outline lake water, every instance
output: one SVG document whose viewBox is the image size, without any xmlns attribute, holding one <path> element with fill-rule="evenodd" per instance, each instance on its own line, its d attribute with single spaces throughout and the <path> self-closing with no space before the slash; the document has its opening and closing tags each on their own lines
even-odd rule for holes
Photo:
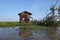
<svg viewBox="0 0 60 40">
<path fill-rule="evenodd" d="M 27 31 L 25 33 L 23 32 L 21 33 L 21 30 L 19 29 L 19 26 L 16 27 L 15 28 L 12 28 L 10 27 L 10 28 L 0 28 L 0 40 L 60 40 L 60 27 L 57 28 L 57 30 L 53 32 L 49 33 L 49 31 L 46 30 L 36 30 L 34 31 L 34 30 L 31 30 L 30 34 L 31 33 L 31 35 L 28 35 L 30 33 Z M 25 35 L 26 37 L 23 36 Z M 25 35 L 25 34 L 27 34 Z M 28 29 L 27 30 L 28 30 Z M 25 30 L 24 31 L 25 31 Z M 51 34 L 52 33 L 52 34 Z M 27 35 L 27 36 L 26 35 Z M 28 36 L 28 37 L 27 37 Z M 52 37 L 51 37 L 52 36 Z"/>
</svg>

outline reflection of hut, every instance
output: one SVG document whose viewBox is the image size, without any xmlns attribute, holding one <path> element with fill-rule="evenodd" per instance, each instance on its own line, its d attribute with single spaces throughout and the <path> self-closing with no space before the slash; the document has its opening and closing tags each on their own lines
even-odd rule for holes
<svg viewBox="0 0 60 40">
<path fill-rule="evenodd" d="M 32 16 L 32 14 L 26 11 L 22 12 L 18 14 L 20 18 L 20 22 L 24 22 L 28 23 L 30 19 L 29 20 L 30 16 L 31 14 Z"/>
<path fill-rule="evenodd" d="M 19 35 L 20 36 L 26 38 L 32 35 L 32 29 L 30 28 L 22 28 L 24 29 L 20 28 Z"/>
</svg>

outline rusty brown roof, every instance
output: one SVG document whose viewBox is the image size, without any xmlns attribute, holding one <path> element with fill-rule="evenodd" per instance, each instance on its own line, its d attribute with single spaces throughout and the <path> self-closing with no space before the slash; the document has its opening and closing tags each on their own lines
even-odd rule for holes
<svg viewBox="0 0 60 40">
<path fill-rule="evenodd" d="M 32 15 L 32 13 L 25 11 L 22 12 L 17 15 L 21 15 L 22 13 L 26 13 L 30 15 Z"/>
</svg>

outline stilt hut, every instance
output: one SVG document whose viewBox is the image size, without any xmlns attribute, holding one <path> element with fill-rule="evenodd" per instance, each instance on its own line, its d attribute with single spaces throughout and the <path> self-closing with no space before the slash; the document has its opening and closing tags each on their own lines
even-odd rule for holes
<svg viewBox="0 0 60 40">
<path fill-rule="evenodd" d="M 30 15 L 32 15 L 32 13 L 25 11 L 22 12 L 18 14 L 20 18 L 19 21 L 20 19 L 20 23 L 24 22 L 28 23 L 30 20 Z"/>
</svg>

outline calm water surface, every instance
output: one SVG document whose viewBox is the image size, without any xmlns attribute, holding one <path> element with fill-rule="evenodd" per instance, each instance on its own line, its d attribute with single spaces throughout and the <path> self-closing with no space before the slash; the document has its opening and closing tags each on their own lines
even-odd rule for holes
<svg viewBox="0 0 60 40">
<path fill-rule="evenodd" d="M 60 40 L 60 27 L 58 27 L 56 31 L 54 28 L 54 32 L 50 31 L 52 29 L 47 30 L 49 31 L 45 30 L 38 30 L 32 31 L 34 30 L 26 31 L 29 29 L 24 30 L 26 29 L 22 30 L 18 28 L 20 27 L 18 26 L 14 28 L 9 27 L 11 28 L 0 28 L 0 40 Z"/>
</svg>

